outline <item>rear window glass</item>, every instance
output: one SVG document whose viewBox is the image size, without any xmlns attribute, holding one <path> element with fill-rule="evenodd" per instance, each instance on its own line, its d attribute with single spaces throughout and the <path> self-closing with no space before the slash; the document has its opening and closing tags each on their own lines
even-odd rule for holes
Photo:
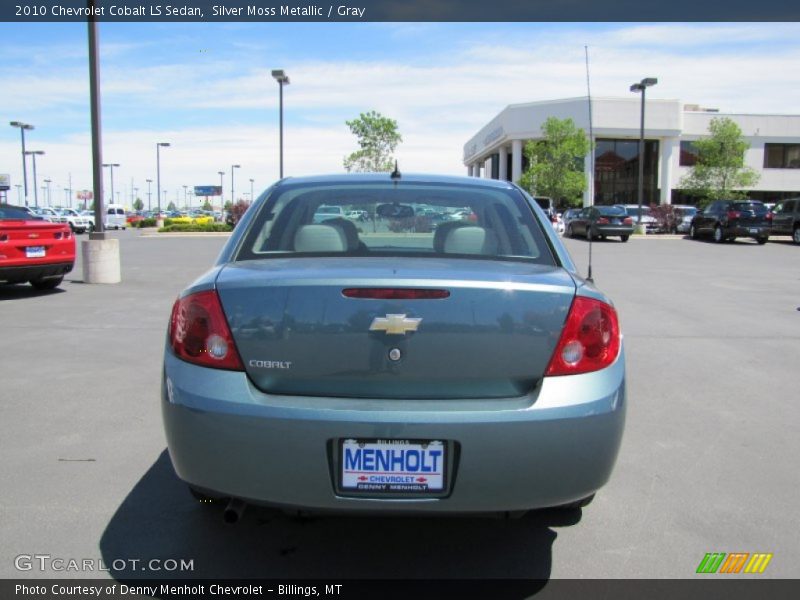
<svg viewBox="0 0 800 600">
<path fill-rule="evenodd" d="M 418 183 L 330 182 L 287 185 L 277 188 L 258 211 L 243 241 L 236 260 L 247 260 L 295 255 L 336 256 L 376 256 L 453 257 L 530 261 L 554 266 L 555 260 L 539 223 L 524 196 L 516 190 L 495 189 L 442 183 Z M 358 219 L 355 214 L 367 216 Z"/>
<path fill-rule="evenodd" d="M 763 203 L 757 202 L 737 202 L 733 204 L 734 210 L 741 211 L 754 211 L 758 215 L 762 215 L 768 212 L 766 207 Z"/>
<path fill-rule="evenodd" d="M 33 219 L 34 217 L 30 215 L 27 211 L 16 207 L 6 206 L 0 205 L 0 219 L 9 220 L 22 220 Z"/>
<path fill-rule="evenodd" d="M 626 216 L 626 212 L 623 207 L 613 206 L 595 206 L 600 215 L 609 216 Z"/>
</svg>

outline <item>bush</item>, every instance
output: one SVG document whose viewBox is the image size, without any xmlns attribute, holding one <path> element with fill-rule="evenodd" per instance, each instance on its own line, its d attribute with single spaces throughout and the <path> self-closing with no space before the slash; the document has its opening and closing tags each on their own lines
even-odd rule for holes
<svg viewBox="0 0 800 600">
<path fill-rule="evenodd" d="M 165 226 L 159 229 L 158 232 L 231 232 L 233 228 L 226 224 L 222 223 L 190 224 L 165 224 Z"/>
<path fill-rule="evenodd" d="M 147 218 L 140 221 L 132 223 L 132 226 L 139 228 L 156 227 L 156 219 L 152 218 Z"/>
</svg>

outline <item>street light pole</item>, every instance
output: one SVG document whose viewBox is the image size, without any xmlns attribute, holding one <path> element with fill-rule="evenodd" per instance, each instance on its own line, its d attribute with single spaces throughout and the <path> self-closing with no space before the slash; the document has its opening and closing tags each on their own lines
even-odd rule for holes
<svg viewBox="0 0 800 600">
<path fill-rule="evenodd" d="M 223 183 L 224 171 L 218 171 L 218 173 L 220 177 L 220 200 L 223 207 L 224 207 L 224 198 L 223 189 L 224 191 Z"/>
<path fill-rule="evenodd" d="M 151 186 L 152 180 L 150 179 L 146 179 L 146 181 L 148 185 L 148 193 L 147 191 L 148 199 L 148 212 L 152 212 L 151 205 Z"/>
<path fill-rule="evenodd" d="M 637 225 L 640 230 L 641 228 L 643 197 L 644 193 L 643 189 L 644 165 L 644 139 L 645 117 L 645 104 L 646 88 L 657 84 L 657 78 L 644 78 L 641 82 L 630 85 L 630 92 L 641 92 L 640 138 L 639 143 L 638 188 L 638 211 Z"/>
<path fill-rule="evenodd" d="M 231 202 L 235 204 L 234 178 L 234 169 L 236 168 L 240 168 L 240 165 L 236 164 L 231 166 Z"/>
<path fill-rule="evenodd" d="M 272 77 L 279 83 L 279 159 L 280 169 L 279 173 L 282 180 L 284 171 L 283 144 L 283 89 L 284 85 L 288 85 L 290 82 L 289 78 L 282 69 L 277 69 L 271 71 Z"/>
<path fill-rule="evenodd" d="M 38 208 L 38 194 L 37 189 L 36 166 L 36 155 L 45 155 L 45 151 L 38 150 L 36 151 L 26 151 L 25 154 L 32 156 L 33 164 L 33 179 L 34 199 L 35 207 Z"/>
<path fill-rule="evenodd" d="M 21 135 L 23 169 L 23 175 L 25 198 L 25 206 L 28 206 L 28 193 L 27 176 L 26 165 L 25 134 L 25 130 L 33 130 L 35 126 L 18 121 L 9 122 L 12 127 L 19 127 Z"/>
<path fill-rule="evenodd" d="M 160 147 L 169 147 L 170 143 L 160 142 L 156 143 L 157 155 L 157 204 L 158 204 L 157 208 L 159 215 L 161 211 L 161 197 L 160 174 Z"/>
<path fill-rule="evenodd" d="M 188 186 L 184 185 L 183 184 L 184 194 L 184 208 L 186 209 L 190 208 L 188 207 L 187 192 Z"/>
<path fill-rule="evenodd" d="M 49 179 L 44 179 L 43 181 L 46 185 L 47 186 L 43 189 L 46 189 L 46 198 L 47 204 L 48 206 L 52 206 L 50 190 L 50 186 L 51 180 Z"/>
<path fill-rule="evenodd" d="M 251 190 L 250 193 L 250 202 L 251 204 L 254 198 L 253 192 L 254 180 L 255 179 L 251 178 L 249 179 L 250 183 Z"/>
<path fill-rule="evenodd" d="M 122 166 L 118 163 L 103 163 L 102 166 L 105 167 L 110 167 L 110 172 L 111 194 L 111 202 L 109 203 L 114 203 L 114 176 L 113 178 L 114 167 L 118 167 Z"/>
</svg>

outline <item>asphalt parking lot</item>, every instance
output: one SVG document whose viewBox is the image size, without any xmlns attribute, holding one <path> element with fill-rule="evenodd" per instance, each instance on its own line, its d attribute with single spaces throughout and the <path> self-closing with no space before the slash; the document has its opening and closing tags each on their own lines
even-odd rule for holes
<svg viewBox="0 0 800 600">
<path fill-rule="evenodd" d="M 110 573 L 17 571 L 14 558 L 22 554 L 101 560 L 193 559 L 194 571 L 167 575 L 192 577 L 355 578 L 483 577 L 490 578 L 691 578 L 706 552 L 769 552 L 775 555 L 762 577 L 797 578 L 800 535 L 797 507 L 800 503 L 798 359 L 800 351 L 800 249 L 788 242 L 717 244 L 679 239 L 633 239 L 624 244 L 614 240 L 592 244 L 595 283 L 613 298 L 620 313 L 628 361 L 628 422 L 614 477 L 587 509 L 565 513 L 542 511 L 517 520 L 465 518 L 292 518 L 259 509 L 248 509 L 239 525 L 224 525 L 219 506 L 204 506 L 194 501 L 173 473 L 165 447 L 159 405 L 159 383 L 165 330 L 171 304 L 182 287 L 211 265 L 225 237 L 143 237 L 136 230 L 110 234 L 121 239 L 123 283 L 107 286 L 82 284 L 80 262 L 57 292 L 38 292 L 29 286 L 0 286 L 0 330 L 2 334 L 0 425 L 0 577 L 107 577 Z M 580 240 L 564 240 L 585 274 L 589 244 Z M 127 563 L 114 576 L 137 576 L 139 571 Z"/>
</svg>

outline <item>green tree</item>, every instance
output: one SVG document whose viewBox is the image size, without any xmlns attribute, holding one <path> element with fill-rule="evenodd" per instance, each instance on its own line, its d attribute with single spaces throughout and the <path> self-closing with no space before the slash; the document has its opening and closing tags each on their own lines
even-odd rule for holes
<svg viewBox="0 0 800 600">
<path fill-rule="evenodd" d="M 542 139 L 529 141 L 524 148 L 529 161 L 529 167 L 520 179 L 520 185 L 535 195 L 552 197 L 556 202 L 565 202 L 571 205 L 577 205 L 580 201 L 581 195 L 586 188 L 586 180 L 582 162 L 591 149 L 591 144 L 583 129 L 577 128 L 572 119 L 560 119 L 551 116 L 543 124 L 541 130 L 543 135 Z"/>
<path fill-rule="evenodd" d="M 231 201 L 226 201 L 224 204 L 224 210 L 227 211 L 231 211 L 233 204 Z"/>
<path fill-rule="evenodd" d="M 141 211 L 142 210 L 144 205 L 143 201 L 139 198 L 137 197 L 134 202 L 133 205 L 133 209 L 137 211 Z"/>
<path fill-rule="evenodd" d="M 213 210 L 212 204 L 207 200 L 205 200 L 202 206 L 202 210 L 209 211 Z"/>
<path fill-rule="evenodd" d="M 176 206 L 174 202 L 170 201 L 168 205 L 167 210 L 171 212 L 176 210 Z"/>
<path fill-rule="evenodd" d="M 392 171 L 394 167 L 393 152 L 402 139 L 397 130 L 397 122 L 374 111 L 366 113 L 361 113 L 359 118 L 346 122 L 351 132 L 358 138 L 359 150 L 344 158 L 344 167 L 346 171 L 367 172 L 385 172 Z"/>
<path fill-rule="evenodd" d="M 697 157 L 696 163 L 689 174 L 683 177 L 680 184 L 683 191 L 697 197 L 701 206 L 717 199 L 732 199 L 746 197 L 746 190 L 758 182 L 759 176 L 755 170 L 744 165 L 744 153 L 750 146 L 744 139 L 741 129 L 732 119 L 720 117 L 712 119 L 709 126 L 710 137 L 697 140 L 693 142 Z"/>
</svg>

